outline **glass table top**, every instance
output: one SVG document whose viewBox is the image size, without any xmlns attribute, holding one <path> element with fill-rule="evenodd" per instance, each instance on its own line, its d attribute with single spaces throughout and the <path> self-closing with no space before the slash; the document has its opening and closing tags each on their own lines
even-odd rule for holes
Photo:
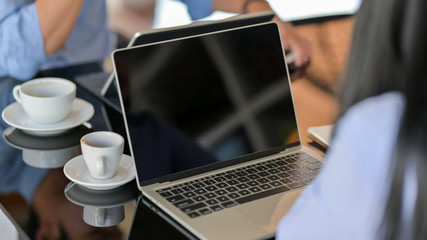
<svg viewBox="0 0 427 240">
<path fill-rule="evenodd" d="M 64 174 L 63 168 L 68 161 L 80 155 L 80 138 L 89 132 L 101 130 L 109 130 L 104 113 L 104 105 L 94 93 L 78 84 L 77 97 L 88 102 L 94 106 L 95 114 L 89 121 L 70 128 L 66 126 L 55 134 L 37 134 L 37 129 L 27 131 L 13 127 L 0 120 L 0 128 L 2 135 L 0 142 L 0 203 L 2 219 L 9 219 L 11 224 L 2 224 L 17 234 L 15 239 L 166 239 L 183 239 L 187 238 L 167 220 L 155 212 L 153 206 L 147 205 L 148 200 L 142 201 L 142 197 L 133 179 L 111 189 L 103 190 L 93 190 L 72 182 Z M 45 71 L 38 77 L 49 76 L 63 77 L 72 80 L 78 76 L 81 82 L 83 76 L 89 72 L 99 71 L 99 64 L 95 63 L 75 67 Z M 22 82 L 7 78 L 3 78 L 3 95 L 11 94 L 13 86 Z M 14 102 L 1 102 L 3 110 Z M 107 76 L 110 74 L 102 74 L 99 76 Z"/>
</svg>

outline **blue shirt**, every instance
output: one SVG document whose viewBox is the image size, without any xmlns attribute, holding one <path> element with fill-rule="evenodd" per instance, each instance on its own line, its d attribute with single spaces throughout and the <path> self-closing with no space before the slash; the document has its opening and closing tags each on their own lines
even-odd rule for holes
<svg viewBox="0 0 427 240">
<path fill-rule="evenodd" d="M 85 1 L 77 21 L 69 37 L 62 48 L 54 54 L 46 56 L 42 35 L 35 6 L 35 2 L 31 0 L 2 0 L 0 3 L 0 76 L 10 76 L 18 79 L 25 80 L 32 78 L 38 70 L 64 66 L 84 62 L 101 60 L 108 56 L 116 46 L 116 37 L 107 27 L 107 13 L 105 0 L 95 0 Z"/>
<path fill-rule="evenodd" d="M 213 11 L 212 4 L 212 0 L 179 0 L 182 2 L 187 5 L 187 10 L 192 20 L 196 20 L 209 16 Z"/>
<path fill-rule="evenodd" d="M 30 79 L 35 75 L 37 71 L 45 69 L 65 66 L 80 63 L 101 60 L 109 56 L 111 52 L 115 49 L 117 40 L 115 35 L 107 28 L 107 17 L 106 4 L 105 0 L 95 0 L 85 1 L 77 21 L 71 33 L 64 46 L 54 54 L 46 56 L 41 30 L 34 0 L 0 0 L 0 77 L 7 76 L 22 80 L 26 80 Z M 180 0 L 187 5 L 189 13 L 194 20 L 208 16 L 212 11 L 212 0 Z"/>
<path fill-rule="evenodd" d="M 389 177 L 393 150 L 397 138 L 400 121 L 405 102 L 403 96 L 396 92 L 391 92 L 375 97 L 369 98 L 353 106 L 338 122 L 335 136 L 332 141 L 323 167 L 317 178 L 306 188 L 288 213 L 279 224 L 276 239 L 376 239 L 387 198 L 390 181 Z M 416 174 L 406 174 L 404 189 L 404 201 L 406 213 L 412 214 L 416 193 L 413 176 Z"/>
</svg>

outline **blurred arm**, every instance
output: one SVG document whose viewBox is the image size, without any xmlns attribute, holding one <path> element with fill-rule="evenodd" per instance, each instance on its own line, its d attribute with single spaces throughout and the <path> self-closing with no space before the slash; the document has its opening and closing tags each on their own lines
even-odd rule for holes
<svg viewBox="0 0 427 240">
<path fill-rule="evenodd" d="M 45 45 L 45 53 L 48 55 L 54 53 L 61 48 L 67 39 L 70 34 L 79 15 L 80 10 L 84 0 L 37 0 L 36 3 L 36 8 L 39 20 L 44 43 Z"/>
</svg>

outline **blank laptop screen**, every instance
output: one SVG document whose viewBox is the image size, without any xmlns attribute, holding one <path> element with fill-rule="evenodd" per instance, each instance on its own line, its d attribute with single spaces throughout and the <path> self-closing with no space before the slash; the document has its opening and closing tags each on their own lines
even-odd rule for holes
<svg viewBox="0 0 427 240">
<path fill-rule="evenodd" d="M 211 163 L 225 160 L 267 149 L 283 149 L 285 144 L 299 143 L 299 138 L 295 114 L 282 47 L 277 26 L 273 23 L 264 24 L 158 43 L 115 51 L 113 57 L 133 152 L 138 170 L 138 178 L 140 182 Z"/>
</svg>

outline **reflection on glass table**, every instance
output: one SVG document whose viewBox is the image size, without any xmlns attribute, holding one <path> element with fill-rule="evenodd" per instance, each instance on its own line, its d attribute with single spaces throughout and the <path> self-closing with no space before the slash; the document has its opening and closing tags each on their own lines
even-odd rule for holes
<svg viewBox="0 0 427 240">
<path fill-rule="evenodd" d="M 64 190 L 70 181 L 64 176 L 63 169 L 64 164 L 80 153 L 79 143 L 82 136 L 92 131 L 91 127 L 82 125 L 61 135 L 45 137 L 31 135 L 19 129 L 11 127 L 4 132 L 3 140 L 14 148 L 21 150 L 23 161 L 14 165 L 8 171 L 6 178 L 2 185 L 8 182 L 8 186 L 2 186 L 1 193 L 16 192 L 24 196 L 28 211 L 24 220 L 20 221 L 21 226 L 30 239 L 125 239 L 129 229 L 125 226 L 121 227 L 115 225 L 99 228 L 84 222 L 84 207 L 74 204 L 65 197 Z M 119 225 L 126 223 L 128 227 L 133 216 L 133 208 L 128 216 L 122 215 Z M 131 207 L 133 203 L 129 202 Z M 122 209 L 117 208 L 120 212 Z"/>
<path fill-rule="evenodd" d="M 87 224 L 83 219 L 83 207 L 70 202 L 66 197 L 64 193 L 65 188 L 70 181 L 65 177 L 61 168 L 51 169 L 47 175 L 36 190 L 33 197 L 32 208 L 28 225 L 28 230 L 29 234 L 32 239 L 123 239 L 124 232 L 117 225 L 99 228 Z"/>
<path fill-rule="evenodd" d="M 15 148 L 22 150 L 22 158 L 24 162 L 30 166 L 40 168 L 54 168 L 63 167 L 68 160 L 78 155 L 79 151 L 79 141 L 82 136 L 92 131 L 91 129 L 83 125 L 82 125 L 62 135 L 46 137 L 42 137 L 31 135 L 19 129 L 11 127 L 6 129 L 4 132 L 4 140 L 10 145 Z"/>
<path fill-rule="evenodd" d="M 110 190 L 97 190 L 89 189 L 78 184 L 71 182 L 66 186 L 64 192 L 67 199 L 75 204 L 83 207 L 83 218 L 86 223 L 92 226 L 99 227 L 107 227 L 116 225 L 123 221 L 125 212 L 124 205 L 135 200 L 137 196 L 137 192 L 133 182 Z"/>
</svg>

